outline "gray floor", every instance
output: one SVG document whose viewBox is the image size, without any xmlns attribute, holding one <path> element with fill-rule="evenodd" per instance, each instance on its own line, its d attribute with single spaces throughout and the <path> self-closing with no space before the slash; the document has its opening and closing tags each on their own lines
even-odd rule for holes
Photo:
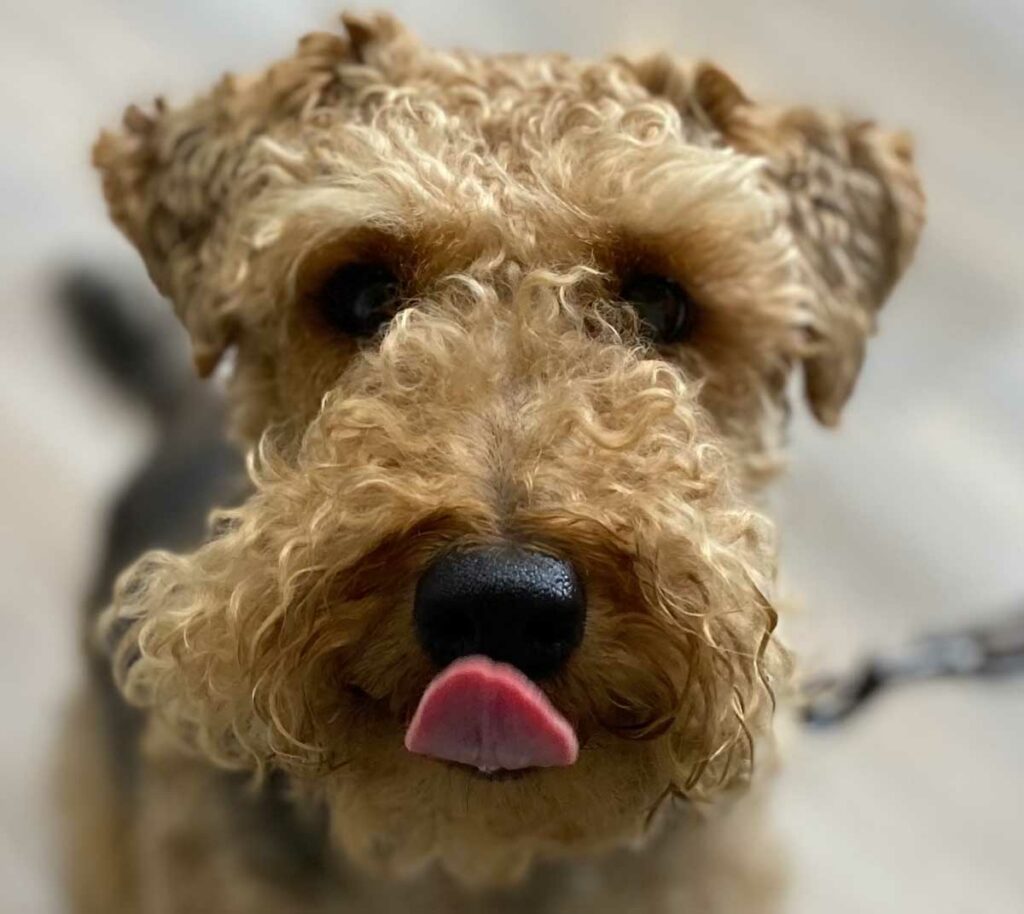
<svg viewBox="0 0 1024 914">
<path fill-rule="evenodd" d="M 722 61 L 756 94 L 850 106 L 916 132 L 932 215 L 917 267 L 888 309 L 857 398 L 835 436 L 797 421 L 791 476 L 780 494 L 787 590 L 803 609 L 790 623 L 808 665 L 839 664 L 867 646 L 890 644 L 913 632 L 981 616 L 1024 601 L 1024 268 L 1024 117 L 1024 5 L 1018 0 L 775 0 L 771 3 L 678 0 L 667 10 L 636 0 L 625 18 L 612 0 L 461 4 L 415 0 L 393 4 L 429 40 L 497 48 L 561 48 L 582 54 L 665 45 Z M 180 98 L 225 67 L 250 68 L 288 47 L 294 34 L 330 21 L 332 3 L 236 0 L 39 0 L 0 7 L 0 269 L 6 301 L 0 322 L 0 573 L 0 704 L 7 749 L 0 754 L 0 909 L 12 912 L 58 912 L 46 806 L 48 753 L 60 708 L 75 678 L 73 608 L 93 558 L 100 508 L 142 447 L 145 430 L 71 358 L 61 331 L 44 307 L 48 269 L 70 257 L 132 259 L 104 219 L 85 151 L 99 124 L 113 122 L 124 102 L 165 92 Z M 885 700 L 842 732 L 798 740 L 776 805 L 792 849 L 795 883 L 791 911 L 801 913 L 1017 914 L 1024 909 L 1024 679 L 1007 683 L 926 685 Z"/>
</svg>

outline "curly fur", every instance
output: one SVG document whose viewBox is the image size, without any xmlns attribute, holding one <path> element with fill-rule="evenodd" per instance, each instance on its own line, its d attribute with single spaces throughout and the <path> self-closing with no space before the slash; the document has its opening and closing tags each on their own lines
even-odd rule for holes
<svg viewBox="0 0 1024 914">
<path fill-rule="evenodd" d="M 189 556 L 151 552 L 123 575 L 105 624 L 119 682 L 128 700 L 151 711 L 151 727 L 221 767 L 290 773 L 306 797 L 329 808 L 333 840 L 353 858 L 390 872 L 408 872 L 433 859 L 465 882 L 487 885 L 519 878 L 535 858 L 575 856 L 627 843 L 645 832 L 668 797 L 708 802 L 750 784 L 761 749 L 770 754 L 771 710 L 789 669 L 768 595 L 774 575 L 773 531 L 757 507 L 756 490 L 778 467 L 789 373 L 802 363 L 811 407 L 831 424 L 852 389 L 876 310 L 908 261 L 921 224 L 921 199 L 905 139 L 831 115 L 756 105 L 719 69 L 658 58 L 587 63 L 558 56 L 484 56 L 426 50 L 390 18 L 348 19 L 346 36 L 310 35 L 294 56 L 253 79 L 227 78 L 210 94 L 181 109 L 130 110 L 123 133 L 103 135 L 94 150 L 113 217 L 137 247 L 193 337 L 197 366 L 207 374 L 228 347 L 238 349 L 231 393 L 234 430 L 253 450 L 249 501 L 214 518 L 210 540 Z M 587 638 L 545 691 L 582 737 L 581 762 L 510 781 L 485 780 L 403 751 L 401 733 L 434 670 L 414 639 L 409 608 L 416 578 L 434 555 L 453 544 L 511 540 L 570 558 L 587 580 Z M 372 346 L 358 346 L 324 326 L 311 293 L 338 263 L 369 257 L 388 260 L 402 280 L 406 305 Z M 701 305 L 695 333 L 684 345 L 653 349 L 617 297 L 620 278 L 637 267 L 677 278 Z"/>
</svg>

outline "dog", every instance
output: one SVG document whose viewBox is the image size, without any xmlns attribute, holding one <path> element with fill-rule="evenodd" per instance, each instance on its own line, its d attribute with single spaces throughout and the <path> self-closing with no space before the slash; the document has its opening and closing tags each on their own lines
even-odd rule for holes
<svg viewBox="0 0 1024 914">
<path fill-rule="evenodd" d="M 344 34 L 309 34 L 291 57 L 250 78 L 228 77 L 188 106 L 127 109 L 122 130 L 102 134 L 93 151 L 110 211 L 187 330 L 198 375 L 227 375 L 226 405 L 212 407 L 196 392 L 177 398 L 148 477 L 163 481 L 136 548 L 152 547 L 121 573 L 109 602 L 110 559 L 92 605 L 111 604 L 90 627 L 90 682 L 70 723 L 66 766 L 76 797 L 68 854 L 78 912 L 510 911 L 559 912 L 779 911 L 786 871 L 762 809 L 775 758 L 772 723 L 793 665 L 776 632 L 774 535 L 760 493 L 780 468 L 796 373 L 816 419 L 834 426 L 853 389 L 880 307 L 913 255 L 925 209 L 909 138 L 839 114 L 752 101 L 720 67 L 665 56 L 582 61 L 558 55 L 484 55 L 428 49 L 390 16 L 343 16 Z M 221 409 L 249 464 L 244 490 L 220 484 L 240 474 L 214 442 Z M 187 418 L 199 414 L 199 444 L 167 460 Z M 204 538 L 196 528 L 209 503 L 218 502 Z M 138 486 L 122 504 L 145 514 Z M 190 523 L 161 531 L 161 512 Z M 210 475 L 169 471 L 168 466 L 210 467 Z"/>
</svg>

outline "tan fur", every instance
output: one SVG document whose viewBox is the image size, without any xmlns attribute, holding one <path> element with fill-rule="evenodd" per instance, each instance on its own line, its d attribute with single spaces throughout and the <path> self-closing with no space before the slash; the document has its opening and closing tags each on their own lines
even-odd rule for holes
<svg viewBox="0 0 1024 914">
<path fill-rule="evenodd" d="M 64 864 L 63 881 L 74 900 L 77 914 L 130 914 L 136 910 L 136 878 L 130 854 L 134 825 L 120 797 L 104 736 L 104 723 L 92 690 L 84 690 L 68 711 L 57 754 L 56 795 L 62 832 L 61 855 Z"/>
<path fill-rule="evenodd" d="M 666 819 L 667 841 L 719 848 L 715 834 L 730 834 L 729 852 L 699 854 L 705 870 L 656 864 L 635 910 L 674 910 L 672 898 L 707 896 L 699 910 L 755 910 L 752 902 L 714 901 L 747 867 L 735 830 L 670 813 L 673 798 L 702 806 L 741 793 L 771 757 L 772 696 L 783 691 L 789 662 L 774 636 L 772 530 L 757 508 L 756 488 L 778 467 L 789 371 L 803 363 L 810 405 L 822 422 L 835 422 L 856 378 L 877 309 L 909 259 L 921 224 L 922 200 L 905 140 L 836 116 L 756 105 L 718 68 L 657 58 L 589 63 L 558 56 L 485 56 L 427 50 L 390 18 L 346 19 L 347 36 L 309 35 L 294 56 L 253 79 L 230 78 L 188 107 L 128 112 L 124 132 L 103 134 L 94 151 L 112 213 L 191 332 L 198 369 L 207 374 L 229 346 L 238 350 L 231 390 L 234 429 L 253 449 L 251 499 L 214 519 L 212 538 L 192 555 L 149 554 L 124 574 L 105 625 L 117 638 L 114 667 L 126 698 L 149 711 L 151 796 L 140 824 L 155 858 L 170 818 L 212 804 L 173 799 L 199 793 L 211 767 L 291 774 L 305 803 L 326 805 L 335 851 L 379 874 L 495 886 L 629 845 Z M 579 764 L 493 782 L 405 753 L 401 733 L 434 670 L 414 641 L 409 610 L 413 585 L 428 560 L 450 544 L 511 540 L 569 557 L 587 578 L 588 628 L 583 645 L 545 691 L 582 737 Z M 389 261 L 401 279 L 407 304 L 374 345 L 358 345 L 323 326 L 312 293 L 333 266 L 367 257 Z M 700 304 L 696 333 L 684 344 L 653 350 L 617 297 L 621 277 L 637 267 L 678 279 Z M 213 910 L 260 910 L 218 828 L 186 817 L 204 843 L 201 880 L 178 861 L 160 868 L 163 892 L 201 891 Z M 392 890 L 382 881 L 359 903 L 367 910 Z M 200 903 L 153 904 L 143 910 L 203 910 Z M 578 910 L 569 891 L 548 909 Z"/>
</svg>

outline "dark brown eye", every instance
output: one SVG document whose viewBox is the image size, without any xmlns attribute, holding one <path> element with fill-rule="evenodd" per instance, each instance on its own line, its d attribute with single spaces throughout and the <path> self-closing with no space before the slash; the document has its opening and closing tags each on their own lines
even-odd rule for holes
<svg viewBox="0 0 1024 914">
<path fill-rule="evenodd" d="M 648 336 L 653 342 L 665 344 L 679 342 L 687 338 L 693 328 L 696 316 L 696 305 L 683 287 L 675 281 L 656 274 L 636 274 L 626 279 L 619 294 L 623 301 L 634 307 Z"/>
<path fill-rule="evenodd" d="M 355 337 L 371 337 L 397 313 L 400 288 L 397 277 L 387 266 L 377 263 L 353 262 L 340 267 L 332 273 L 317 293 L 317 302 L 324 319 L 336 330 Z"/>
</svg>

